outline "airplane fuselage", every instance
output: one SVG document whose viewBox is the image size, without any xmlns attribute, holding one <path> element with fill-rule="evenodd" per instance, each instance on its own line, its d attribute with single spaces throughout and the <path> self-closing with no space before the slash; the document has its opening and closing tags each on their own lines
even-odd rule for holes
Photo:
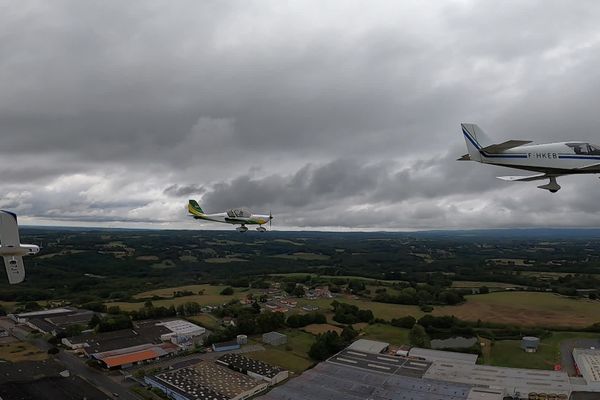
<svg viewBox="0 0 600 400">
<path fill-rule="evenodd" d="M 194 218 L 199 219 L 216 222 L 232 224 L 237 225 L 262 225 L 268 223 L 270 219 L 270 215 L 261 215 L 253 214 L 246 218 L 232 217 L 227 214 L 229 213 L 217 213 L 215 214 L 194 214 Z"/>
<path fill-rule="evenodd" d="M 480 151 L 482 163 L 490 164 L 526 170 L 542 172 L 550 174 L 579 174 L 600 173 L 600 165 L 590 168 L 582 169 L 588 166 L 595 164 L 600 163 L 600 151 L 596 154 L 588 149 L 587 154 L 576 154 L 574 147 L 567 144 L 584 143 L 584 142 L 571 141 L 573 142 L 565 142 L 545 144 L 522 146 L 517 148 L 506 150 L 498 154 L 490 154 Z"/>
</svg>

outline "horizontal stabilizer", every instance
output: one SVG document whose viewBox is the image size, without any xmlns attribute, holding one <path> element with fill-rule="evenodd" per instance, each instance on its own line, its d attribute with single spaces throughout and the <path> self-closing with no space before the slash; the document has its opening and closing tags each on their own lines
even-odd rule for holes
<svg viewBox="0 0 600 400">
<path fill-rule="evenodd" d="M 576 168 L 574 169 L 582 171 L 595 170 L 599 170 L 600 172 L 600 163 L 594 163 L 596 164 L 592 164 L 582 167 Z"/>
<path fill-rule="evenodd" d="M 501 176 L 496 178 L 506 181 L 517 182 L 517 181 L 522 182 L 526 182 L 530 181 L 541 180 L 550 178 L 550 176 L 546 174 L 536 174 L 538 175 L 526 176 Z"/>
<path fill-rule="evenodd" d="M 481 151 L 488 153 L 495 154 L 500 153 L 506 150 L 532 143 L 532 141 L 514 140 L 510 140 L 499 144 L 493 144 L 488 146 L 481 149 Z"/>
<path fill-rule="evenodd" d="M 471 159 L 470 154 L 466 154 L 461 157 L 462 158 L 457 159 L 457 161 L 470 161 Z"/>
</svg>

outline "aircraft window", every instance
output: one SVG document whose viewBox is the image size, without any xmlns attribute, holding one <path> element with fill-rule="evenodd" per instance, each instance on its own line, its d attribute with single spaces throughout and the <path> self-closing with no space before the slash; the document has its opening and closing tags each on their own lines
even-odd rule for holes
<svg viewBox="0 0 600 400">
<path fill-rule="evenodd" d="M 242 209 L 232 209 L 226 212 L 230 218 L 248 218 L 252 215 L 251 214 L 248 210 Z"/>
<path fill-rule="evenodd" d="M 575 154 L 589 154 L 589 147 L 587 143 L 569 143 L 566 145 L 574 149 Z"/>
<path fill-rule="evenodd" d="M 593 155 L 600 155 L 600 146 L 592 145 L 590 144 L 589 146 L 590 150 L 590 154 Z"/>
</svg>

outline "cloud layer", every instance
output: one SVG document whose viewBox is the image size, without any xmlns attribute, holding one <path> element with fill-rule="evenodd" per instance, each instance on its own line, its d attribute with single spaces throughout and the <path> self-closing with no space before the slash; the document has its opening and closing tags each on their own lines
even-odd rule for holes
<svg viewBox="0 0 600 400">
<path fill-rule="evenodd" d="M 498 141 L 514 138 L 541 142 L 578 139 L 599 142 L 596 104 L 600 58 L 600 6 L 597 2 L 521 1 L 369 2 L 309 2 L 250 1 L 236 2 L 156 1 L 134 2 L 105 1 L 85 2 L 71 1 L 25 1 L 21 7 L 0 6 L 0 135 L 1 207 L 16 211 L 26 223 L 197 228 L 185 215 L 186 199 L 197 197 L 208 212 L 245 205 L 260 213 L 272 210 L 280 228 L 321 229 L 412 229 L 528 226 L 600 226 L 599 182 L 592 176 L 561 178 L 562 191 L 553 196 L 535 188 L 535 183 L 503 183 L 493 178 L 510 170 L 454 161 L 465 152 L 459 122 L 476 122 Z"/>
</svg>

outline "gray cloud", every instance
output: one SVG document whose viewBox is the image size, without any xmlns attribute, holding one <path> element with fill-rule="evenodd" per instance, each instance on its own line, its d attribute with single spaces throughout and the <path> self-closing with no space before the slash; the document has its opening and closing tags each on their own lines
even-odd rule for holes
<svg viewBox="0 0 600 400">
<path fill-rule="evenodd" d="M 476 121 L 499 141 L 511 138 L 545 141 L 568 139 L 597 140 L 596 104 L 600 5 L 590 0 L 574 4 L 557 1 L 447 1 L 434 4 L 374 2 L 367 8 L 358 3 L 250 1 L 236 3 L 191 1 L 127 3 L 115 1 L 83 2 L 65 0 L 53 2 L 31 1 L 0 16 L 0 169 L 2 173 L 0 206 L 16 210 L 29 222 L 118 223 L 181 227 L 197 227 L 186 219 L 184 206 L 188 196 L 200 197 L 208 210 L 244 205 L 260 211 L 277 210 L 279 226 L 376 229 L 519 226 L 597 226 L 599 182 L 591 177 L 561 178 L 564 189 L 554 197 L 535 189 L 535 184 L 507 184 L 493 178 L 513 171 L 453 161 L 465 152 L 458 123 Z"/>
</svg>

